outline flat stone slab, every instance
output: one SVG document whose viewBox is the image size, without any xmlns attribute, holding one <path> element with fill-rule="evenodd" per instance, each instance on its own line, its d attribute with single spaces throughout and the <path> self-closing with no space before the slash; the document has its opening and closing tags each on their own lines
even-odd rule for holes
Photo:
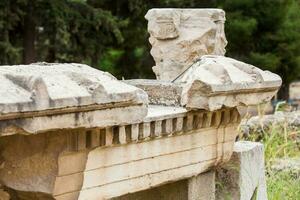
<svg viewBox="0 0 300 200">
<path fill-rule="evenodd" d="M 67 63 L 63 64 L 51 63 L 36 63 L 28 65 L 0 66 L 0 79 L 1 83 L 0 88 L 0 135 L 7 135 L 24 132 L 31 133 L 36 133 L 50 130 L 68 128 L 107 126 L 138 122 L 143 120 L 147 113 L 148 96 L 143 90 L 119 81 L 109 73 L 100 71 L 83 64 Z"/>
<path fill-rule="evenodd" d="M 66 200 L 83 199 L 81 200 L 107 199 L 147 189 L 194 176 L 213 168 L 220 163 L 228 161 L 233 151 L 233 144 L 237 135 L 236 129 L 239 122 L 237 109 L 226 109 L 213 112 L 200 110 L 187 112 L 184 108 L 176 107 L 154 106 L 150 105 L 148 114 L 141 123 L 125 125 L 116 125 L 112 127 L 94 128 L 81 128 L 66 130 L 57 130 L 41 134 L 36 134 L 27 136 L 19 134 L 0 138 L 0 145 L 0 167 L 0 182 L 6 187 L 11 189 L 24 198 L 33 199 L 39 194 L 46 195 L 41 199 L 52 198 Z M 198 196 L 205 198 L 204 193 L 197 193 L 196 188 L 204 182 L 197 178 L 191 183 L 193 192 L 191 197 Z M 107 122 L 107 113 L 96 117 L 95 123 Z M 132 117 L 130 112 L 118 112 L 124 118 Z M 59 124 L 70 119 L 65 116 L 54 124 Z M 49 127 L 49 123 L 43 122 L 41 126 Z M 113 108 L 111 112 L 116 112 Z M 211 191 L 208 195 L 212 195 Z"/>
<path fill-rule="evenodd" d="M 60 109 L 65 108 L 91 105 L 96 104 L 101 104 L 125 102 L 129 102 L 132 104 L 140 104 L 147 103 L 147 95 L 141 90 L 119 81 L 114 77 L 108 73 L 100 71 L 83 64 L 77 64 L 73 63 L 69 64 L 43 63 L 35 63 L 37 64 L 26 65 L 0 66 L 0 78 L 1 82 L 0 91 L 0 107 L 1 117 L 8 113 L 37 111 L 53 109 Z"/>
<path fill-rule="evenodd" d="M 125 80 L 124 82 L 126 83 L 142 89 L 147 92 L 149 100 L 149 103 L 155 105 L 176 106 L 181 106 L 181 101 L 182 85 L 180 84 L 173 83 L 169 81 L 150 79 L 132 79 L 130 80 Z"/>
<path fill-rule="evenodd" d="M 171 118 L 181 117 L 185 116 L 188 111 L 184 108 L 183 107 L 165 106 L 154 105 L 150 105 L 148 108 L 148 113 L 144 120 L 144 122 L 166 119 Z"/>
</svg>

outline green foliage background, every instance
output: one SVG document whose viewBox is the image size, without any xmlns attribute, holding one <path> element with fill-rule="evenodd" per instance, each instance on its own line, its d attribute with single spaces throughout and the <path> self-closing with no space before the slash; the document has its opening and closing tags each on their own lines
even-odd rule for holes
<svg viewBox="0 0 300 200">
<path fill-rule="evenodd" d="M 119 78 L 154 78 L 151 68 L 154 64 L 150 53 L 150 46 L 148 42 L 147 23 L 144 17 L 148 9 L 164 7 L 199 8 L 213 7 L 225 9 L 227 19 L 225 27 L 228 41 L 227 52 L 228 56 L 253 64 L 261 68 L 280 74 L 284 82 L 280 95 L 283 98 L 288 98 L 287 87 L 290 82 L 300 78 L 300 0 L 153 0 L 149 1 L 143 0 L 40 0 L 0 0 L 0 64 L 13 64 L 28 63 L 40 61 L 55 62 L 77 62 L 89 64 L 96 68 L 110 72 Z"/>
</svg>

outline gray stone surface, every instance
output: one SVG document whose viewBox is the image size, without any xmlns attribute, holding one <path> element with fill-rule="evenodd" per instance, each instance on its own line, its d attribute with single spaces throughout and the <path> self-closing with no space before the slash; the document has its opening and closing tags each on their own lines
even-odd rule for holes
<svg viewBox="0 0 300 200">
<path fill-rule="evenodd" d="M 220 167 L 217 171 L 217 200 L 233 199 L 236 200 L 267 200 L 266 181 L 265 177 L 264 160 L 264 154 L 263 145 L 259 143 L 252 142 L 246 141 L 235 142 L 234 151 L 231 160 L 223 166 Z"/>
<path fill-rule="evenodd" d="M 241 122 L 240 129 L 244 136 L 248 136 L 252 133 L 263 133 L 264 131 L 269 129 L 275 126 L 282 127 L 286 126 L 286 128 L 294 130 L 299 130 L 300 126 L 300 111 L 296 111 L 292 112 L 277 112 L 273 114 L 260 116 L 256 116 L 252 117 L 249 119 L 245 119 Z"/>
<path fill-rule="evenodd" d="M 300 99 L 300 81 L 298 80 L 299 81 L 292 82 L 289 87 L 289 98 L 299 103 Z M 298 106 L 300 106 L 299 104 Z"/>
<path fill-rule="evenodd" d="M 152 47 L 151 52 L 156 64 L 153 69 L 158 79 L 167 80 L 173 80 L 198 58 L 203 55 L 211 54 L 220 55 L 224 55 L 227 42 L 224 31 L 225 13 L 222 9 L 169 9 L 152 9 L 148 11 L 145 17 L 148 21 L 148 30 L 150 34 L 149 42 L 151 43 Z"/>
<path fill-rule="evenodd" d="M 200 174 L 197 176 L 188 179 L 188 200 L 215 200 L 215 171 L 213 170 L 208 172 Z"/>
<path fill-rule="evenodd" d="M 281 159 L 276 159 L 273 164 L 272 163 L 271 169 L 275 171 L 282 172 L 280 171 L 288 172 L 300 178 L 300 158 L 283 158 Z"/>
<path fill-rule="evenodd" d="M 169 81 L 160 80 L 146 79 L 133 79 L 131 80 L 125 80 L 125 83 L 129 84 L 142 89 L 147 92 L 149 99 L 149 103 L 152 104 L 156 105 L 175 106 L 181 106 L 181 100 L 182 86 L 181 84 L 173 83 Z"/>
</svg>

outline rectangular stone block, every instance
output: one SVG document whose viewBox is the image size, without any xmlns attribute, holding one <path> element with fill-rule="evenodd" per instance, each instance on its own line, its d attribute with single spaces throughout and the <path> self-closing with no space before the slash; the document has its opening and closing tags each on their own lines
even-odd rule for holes
<svg viewBox="0 0 300 200">
<path fill-rule="evenodd" d="M 125 126 L 120 126 L 119 129 L 119 140 L 120 144 L 125 144 L 126 142 L 126 135 Z"/>
<path fill-rule="evenodd" d="M 182 131 L 183 127 L 183 117 L 178 117 L 176 120 L 176 131 L 178 132 Z"/>
<path fill-rule="evenodd" d="M 131 137 L 132 141 L 137 141 L 138 140 L 139 130 L 139 124 L 132 124 L 131 127 Z"/>
<path fill-rule="evenodd" d="M 105 144 L 107 146 L 112 145 L 113 141 L 113 131 L 111 127 L 107 127 L 109 128 L 106 128 L 105 141 L 106 141 Z"/>
<path fill-rule="evenodd" d="M 230 161 L 225 165 L 221 168 L 217 170 L 217 181 L 219 185 L 217 188 L 217 200 L 224 200 L 228 199 L 241 200 L 267 200 L 266 184 L 264 162 L 264 149 L 262 144 L 254 142 L 246 141 L 240 141 L 235 143 L 234 147 L 234 151 Z"/>
<path fill-rule="evenodd" d="M 155 121 L 154 124 L 155 122 L 154 127 L 154 136 L 157 137 L 161 135 L 162 131 L 162 121 Z"/>
<path fill-rule="evenodd" d="M 194 129 L 193 128 L 194 117 L 193 114 L 192 115 L 191 113 L 187 115 L 187 131 Z"/>
<path fill-rule="evenodd" d="M 189 179 L 188 182 L 188 200 L 215 200 L 215 171 L 213 170 L 208 172 L 200 174 Z"/>
<path fill-rule="evenodd" d="M 150 129 L 150 123 L 148 122 L 144 122 L 143 125 L 143 137 L 144 139 L 150 137 L 150 132 L 151 134 Z"/>
<path fill-rule="evenodd" d="M 91 147 L 93 148 L 99 146 L 100 146 L 100 136 L 101 132 L 100 129 L 94 129 L 96 130 L 92 130 L 91 133 Z"/>
</svg>

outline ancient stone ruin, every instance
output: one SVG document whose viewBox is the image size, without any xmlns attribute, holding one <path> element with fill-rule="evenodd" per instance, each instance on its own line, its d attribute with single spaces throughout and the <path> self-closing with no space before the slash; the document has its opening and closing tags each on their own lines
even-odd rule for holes
<svg viewBox="0 0 300 200">
<path fill-rule="evenodd" d="M 154 70 L 158 80 L 133 80 L 119 81 L 111 75 L 82 64 L 37 63 L 29 65 L 0 66 L 0 181 L 2 189 L 0 194 L 3 198 L 20 199 L 94 200 L 109 199 L 185 199 L 191 200 L 206 199 L 215 199 L 215 168 L 227 162 L 232 154 L 240 117 L 237 106 L 255 105 L 270 100 L 281 85 L 281 78 L 275 74 L 224 56 L 226 43 L 224 29 L 225 13 L 218 9 L 152 9 L 146 15 L 152 48 L 151 52 L 156 62 Z"/>
<path fill-rule="evenodd" d="M 152 46 L 151 53 L 156 63 L 153 70 L 157 77 L 157 79 L 168 80 L 172 80 L 186 69 L 203 55 L 224 55 L 227 42 L 224 31 L 225 13 L 223 10 L 217 9 L 150 9 L 145 17 L 148 21 L 148 30 L 150 34 L 149 40 Z"/>
</svg>

